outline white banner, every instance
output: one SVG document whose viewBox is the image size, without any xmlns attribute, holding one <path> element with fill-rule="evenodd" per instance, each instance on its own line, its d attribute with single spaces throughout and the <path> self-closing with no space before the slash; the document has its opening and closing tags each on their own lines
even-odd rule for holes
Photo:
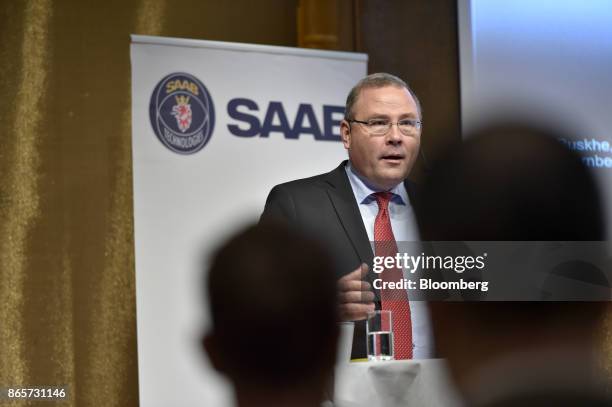
<svg viewBox="0 0 612 407">
<path fill-rule="evenodd" d="M 203 299 L 202 257 L 244 222 L 257 219 L 263 208 L 267 194 L 274 184 L 329 171 L 347 156 L 339 140 L 339 122 L 343 116 L 345 99 L 351 87 L 367 73 L 367 55 L 360 54 L 244 44 L 139 36 L 133 35 L 131 49 L 132 75 L 132 123 L 136 275 L 140 400 L 142 406 L 217 406 L 232 405 L 228 385 L 213 372 L 201 350 L 200 339 L 208 320 Z"/>
</svg>

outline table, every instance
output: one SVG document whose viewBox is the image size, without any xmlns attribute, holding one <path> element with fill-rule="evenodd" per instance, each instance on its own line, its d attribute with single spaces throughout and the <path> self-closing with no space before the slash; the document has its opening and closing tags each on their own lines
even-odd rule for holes
<svg viewBox="0 0 612 407">
<path fill-rule="evenodd" d="M 425 359 L 421 360 L 412 360 L 369 362 L 354 362 L 339 364 L 335 370 L 334 407 L 403 407 L 410 406 L 439 407 L 457 407 L 462 405 L 459 397 L 451 382 L 445 360 L 440 359 Z"/>
</svg>

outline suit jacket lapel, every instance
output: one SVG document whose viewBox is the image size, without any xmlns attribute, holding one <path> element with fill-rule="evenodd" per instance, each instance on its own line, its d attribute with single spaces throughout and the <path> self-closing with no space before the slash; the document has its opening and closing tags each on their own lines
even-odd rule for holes
<svg viewBox="0 0 612 407">
<path fill-rule="evenodd" d="M 348 237 L 356 251 L 361 261 L 371 265 L 373 257 L 373 253 L 363 221 L 349 181 L 345 171 L 346 160 L 340 166 L 328 174 L 327 183 L 331 186 L 327 190 L 330 199 L 340 221 Z"/>
<path fill-rule="evenodd" d="M 416 189 L 417 189 L 415 184 L 407 179 L 404 181 L 404 185 L 406 189 L 410 203 L 410 204 L 415 210 L 415 206 L 418 205 L 417 198 L 418 195 Z"/>
</svg>

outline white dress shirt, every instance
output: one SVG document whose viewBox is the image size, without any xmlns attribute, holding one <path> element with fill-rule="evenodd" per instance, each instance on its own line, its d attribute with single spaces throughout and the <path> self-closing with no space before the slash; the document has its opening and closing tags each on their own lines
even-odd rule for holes
<svg viewBox="0 0 612 407">
<path fill-rule="evenodd" d="M 397 242 L 406 241 L 420 241 L 413 208 L 410 204 L 404 182 L 387 191 L 393 194 L 388 209 L 394 236 Z M 412 327 L 413 359 L 422 359 L 431 358 L 433 354 L 433 337 L 429 313 L 426 302 L 420 301 L 409 301 Z M 361 214 L 371 245 L 374 240 L 374 225 L 378 210 L 378 205 L 372 194 L 381 191 L 371 185 L 351 167 L 350 160 L 345 169 Z M 409 273 L 404 269 L 404 274 Z M 410 298 L 410 292 L 407 297 Z"/>
</svg>

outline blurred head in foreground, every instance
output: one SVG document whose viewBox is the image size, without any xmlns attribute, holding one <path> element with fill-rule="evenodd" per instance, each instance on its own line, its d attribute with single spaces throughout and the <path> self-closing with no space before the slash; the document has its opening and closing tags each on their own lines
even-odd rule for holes
<svg viewBox="0 0 612 407">
<path fill-rule="evenodd" d="M 337 335 L 337 310 L 335 274 L 330 256 L 319 244 L 282 225 L 267 222 L 261 225 L 248 227 L 233 237 L 215 252 L 207 279 L 213 328 L 204 337 L 205 349 L 214 367 L 232 381 L 235 387 L 238 405 L 318 405 L 322 399 L 324 389 L 329 380 L 335 362 Z"/>
<path fill-rule="evenodd" d="M 422 240 L 429 241 L 588 241 L 605 239 L 603 211 L 595 180 L 578 156 L 557 140 L 563 135 L 547 129 L 527 125 L 501 124 L 484 127 L 467 137 L 465 143 L 440 160 L 430 175 L 423 189 L 418 210 L 418 219 Z M 530 405 L 539 397 L 555 397 L 559 392 L 539 394 L 542 389 L 559 389 L 571 369 L 572 383 L 567 389 L 587 392 L 584 382 L 592 377 L 591 353 L 596 348 L 606 303 L 584 302 L 563 303 L 559 302 L 477 302 L 471 303 L 431 303 L 437 354 L 448 359 L 452 374 L 471 405 L 488 405 L 486 400 L 526 394 L 520 402 L 499 405 Z"/>
<path fill-rule="evenodd" d="M 564 135 L 547 129 L 515 124 L 500 124 L 482 128 L 467 137 L 465 142 L 445 156 L 434 169 L 424 189 L 424 200 L 419 219 L 423 240 L 539 241 L 570 240 L 579 241 L 604 240 L 603 209 L 594 177 L 582 162 L 580 157 L 557 140 Z"/>
</svg>

